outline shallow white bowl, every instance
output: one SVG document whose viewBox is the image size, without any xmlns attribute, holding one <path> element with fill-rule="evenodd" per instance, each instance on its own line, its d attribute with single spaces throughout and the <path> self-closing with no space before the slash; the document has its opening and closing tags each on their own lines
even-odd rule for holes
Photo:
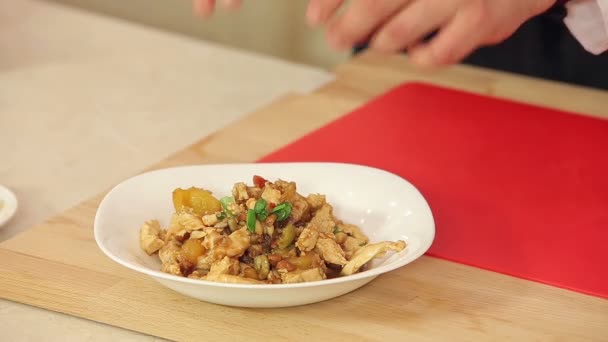
<svg viewBox="0 0 608 342">
<path fill-rule="evenodd" d="M 282 307 L 308 304 L 325 300 L 348 293 L 368 283 L 381 274 L 397 269 L 417 259 L 427 251 L 433 242 L 435 231 L 434 222 L 430 208 L 424 198 L 414 186 L 400 177 L 382 170 L 356 165 L 333 163 L 258 163 L 250 164 L 203 165 L 173 168 L 149 172 L 124 181 L 109 192 L 99 206 L 94 223 L 94 231 L 97 244 L 108 257 L 127 268 L 149 275 L 163 285 L 185 295 L 216 304 L 244 307 Z M 389 253 L 385 259 L 376 259 L 369 270 L 350 276 L 308 283 L 271 285 L 229 284 L 198 280 L 175 276 L 161 272 L 157 256 L 148 256 L 139 246 L 139 228 L 144 221 L 157 218 L 165 228 L 173 211 L 171 192 L 178 187 L 187 188 L 193 186 L 201 187 L 212 191 L 216 197 L 229 195 L 233 184 L 240 181 L 250 184 L 253 175 L 259 175 L 271 180 L 281 179 L 296 182 L 298 192 L 304 195 L 311 193 L 325 194 L 329 203 L 334 206 L 335 215 L 346 222 L 359 225 L 372 242 L 401 239 L 407 242 L 407 248 L 399 253 Z"/>
<path fill-rule="evenodd" d="M 15 214 L 17 210 L 18 206 L 18 202 L 16 197 L 14 193 L 10 190 L 4 186 L 0 185 L 0 228 L 4 226 Z"/>
</svg>

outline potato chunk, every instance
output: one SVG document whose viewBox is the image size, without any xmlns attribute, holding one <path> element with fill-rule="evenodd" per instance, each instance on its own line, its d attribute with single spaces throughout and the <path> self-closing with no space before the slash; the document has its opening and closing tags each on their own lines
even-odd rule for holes
<svg viewBox="0 0 608 342">
<path fill-rule="evenodd" d="M 185 209 L 191 210 L 196 215 L 201 216 L 215 213 L 221 210 L 221 204 L 219 200 L 213 196 L 211 192 L 200 188 L 192 187 L 188 189 L 184 189 L 178 188 L 173 191 L 173 202 L 176 212 L 179 212 Z"/>
</svg>

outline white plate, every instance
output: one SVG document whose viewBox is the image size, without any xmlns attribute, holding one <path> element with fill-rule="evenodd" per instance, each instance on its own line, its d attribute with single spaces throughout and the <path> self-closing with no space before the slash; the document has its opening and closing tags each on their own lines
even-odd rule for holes
<svg viewBox="0 0 608 342">
<path fill-rule="evenodd" d="M 14 193 L 10 190 L 4 186 L 0 185 L 0 228 L 4 226 L 15 214 L 17 210 L 18 204 L 17 199 Z"/>
<path fill-rule="evenodd" d="M 114 261 L 137 272 L 146 274 L 165 286 L 187 296 L 218 304 L 243 307 L 283 307 L 307 304 L 322 301 L 348 293 L 368 283 L 381 274 L 394 270 L 414 261 L 426 252 L 432 244 L 435 233 L 434 221 L 428 204 L 416 188 L 404 179 L 382 170 L 356 165 L 332 163 L 263 163 L 253 164 L 200 165 L 166 169 L 149 172 L 124 181 L 109 192 L 101 203 L 95 216 L 94 229 L 96 242 L 103 252 Z M 184 278 L 161 272 L 157 256 L 148 256 L 139 246 L 139 228 L 145 220 L 158 219 L 165 228 L 173 211 L 171 192 L 178 187 L 187 188 L 193 186 L 205 188 L 213 192 L 216 197 L 229 195 L 233 184 L 240 181 L 250 184 L 253 175 L 259 175 L 270 180 L 282 179 L 296 182 L 298 192 L 304 195 L 311 193 L 325 194 L 329 203 L 333 205 L 335 215 L 346 222 L 359 225 L 372 242 L 401 239 L 407 242 L 407 248 L 399 253 L 388 254 L 386 259 L 377 259 L 369 270 L 351 276 L 306 283 L 269 285 L 229 284 Z"/>
</svg>

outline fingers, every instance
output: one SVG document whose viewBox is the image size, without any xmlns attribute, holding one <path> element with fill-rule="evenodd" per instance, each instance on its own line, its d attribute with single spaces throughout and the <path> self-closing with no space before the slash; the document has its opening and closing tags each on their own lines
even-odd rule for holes
<svg viewBox="0 0 608 342">
<path fill-rule="evenodd" d="M 350 48 L 368 37 L 383 23 L 396 13 L 400 9 L 407 5 L 410 0 L 394 1 L 358 0 L 353 2 L 343 15 L 336 18 L 329 23 L 327 30 L 328 41 L 333 48 L 340 50 Z"/>
<path fill-rule="evenodd" d="M 458 12 L 440 31 L 436 37 L 426 44 L 419 45 L 409 51 L 410 61 L 423 67 L 437 67 L 456 63 L 463 59 L 473 51 L 478 46 L 483 42 L 486 36 L 487 29 L 484 25 L 479 25 L 479 20 L 475 20 L 476 17 L 466 12 Z"/>
<path fill-rule="evenodd" d="M 215 5 L 215 0 L 194 0 L 193 5 L 194 12 L 198 15 L 203 17 L 207 17 L 211 15 L 213 13 Z"/>
<path fill-rule="evenodd" d="M 240 0 L 221 0 L 221 3 L 223 7 L 229 10 L 236 10 L 240 8 L 242 3 L 242 1 Z"/>
<path fill-rule="evenodd" d="M 442 0 L 437 1 L 427 0 L 416 0 L 389 21 L 384 26 L 377 34 L 372 41 L 370 47 L 375 50 L 388 53 L 397 52 L 401 51 L 416 43 L 450 19 L 453 14 L 454 9 Z"/>
<path fill-rule="evenodd" d="M 344 2 L 344 0 L 310 0 L 309 3 L 306 15 L 308 22 L 311 26 L 315 26 L 319 25 L 324 24 L 332 17 Z"/>
<path fill-rule="evenodd" d="M 215 9 L 216 5 L 216 0 L 194 0 L 193 4 L 194 12 L 198 15 L 204 17 L 208 17 L 212 15 Z M 231 10 L 235 10 L 240 8 L 242 1 L 240 0 L 220 0 L 220 5 L 224 8 Z"/>
</svg>

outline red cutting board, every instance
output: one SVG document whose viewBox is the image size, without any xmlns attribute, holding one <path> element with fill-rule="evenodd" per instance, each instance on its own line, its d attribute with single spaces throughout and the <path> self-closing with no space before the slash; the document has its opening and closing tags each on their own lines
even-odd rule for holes
<svg viewBox="0 0 608 342">
<path fill-rule="evenodd" d="M 427 199 L 436 220 L 436 239 L 427 254 L 433 256 L 493 271 L 602 297 L 608 298 L 608 121 L 604 120 L 417 83 L 410 83 L 398 87 L 332 123 L 263 158 L 260 162 L 306 161 L 347 162 L 377 167 L 398 174 L 413 183 Z"/>
</svg>

